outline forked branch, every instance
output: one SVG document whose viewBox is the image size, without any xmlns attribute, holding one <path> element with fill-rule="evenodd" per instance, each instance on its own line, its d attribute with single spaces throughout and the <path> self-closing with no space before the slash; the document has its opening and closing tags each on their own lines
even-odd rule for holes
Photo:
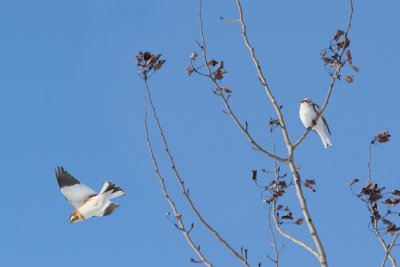
<svg viewBox="0 0 400 267">
<path fill-rule="evenodd" d="M 204 65 L 207 69 L 207 73 L 201 75 L 208 77 L 212 82 L 216 88 L 216 94 L 220 97 L 228 111 L 227 114 L 230 115 L 233 120 L 238 127 L 254 147 L 254 148 L 262 153 L 267 156 L 285 163 L 289 159 L 281 157 L 269 152 L 256 142 L 253 138 L 248 131 L 247 127 L 242 124 L 237 117 L 233 111 L 229 103 L 228 102 L 228 98 L 224 95 L 222 86 L 218 83 L 217 79 L 213 76 L 207 55 L 207 47 L 203 25 L 202 6 L 202 0 L 199 0 L 199 10 L 200 30 L 202 39 L 200 47 L 202 51 Z"/>
<path fill-rule="evenodd" d="M 323 266 L 328 266 L 325 251 L 316 229 L 310 215 L 302 189 L 300 180 L 300 175 L 294 162 L 294 148 L 291 143 L 288 133 L 280 106 L 277 102 L 270 88 L 262 71 L 260 64 L 253 47 L 250 43 L 247 35 L 246 24 L 243 15 L 243 9 L 240 0 L 236 0 L 238 12 L 239 12 L 239 19 L 242 31 L 242 36 L 245 44 L 250 54 L 252 60 L 256 68 L 259 80 L 264 88 L 269 99 L 277 115 L 281 127 L 282 133 L 288 152 L 288 164 L 293 177 L 298 200 L 300 204 L 301 210 L 310 233 L 319 253 L 312 254 L 317 257 L 322 267 Z"/>
<path fill-rule="evenodd" d="M 391 191 L 387 191 L 386 187 L 376 184 L 372 182 L 371 173 L 372 146 L 381 143 L 387 143 L 390 139 L 390 134 L 386 129 L 372 138 L 368 148 L 368 162 L 367 166 L 368 170 L 368 179 L 366 185 L 362 188 L 358 194 L 355 194 L 352 186 L 360 181 L 357 179 L 353 179 L 349 184 L 354 195 L 367 205 L 368 210 L 370 213 L 371 225 L 378 240 L 385 252 L 385 255 L 381 263 L 381 267 L 385 266 L 387 259 L 391 261 L 393 267 L 397 267 L 396 260 L 391 253 L 400 235 L 400 227 L 397 226 L 395 222 L 398 218 L 399 211 L 395 209 L 400 203 L 400 190 L 396 189 Z M 391 241 L 387 236 L 391 235 Z M 384 195 L 386 199 L 383 200 Z"/>
<path fill-rule="evenodd" d="M 324 103 L 322 106 L 321 110 L 317 116 L 314 120 L 315 121 L 316 121 L 321 117 L 328 105 L 335 83 L 337 79 L 340 79 L 340 75 L 343 65 L 344 67 L 345 61 L 343 64 L 343 57 L 345 54 L 350 43 L 350 39 L 349 41 L 348 36 L 352 24 L 353 12 L 353 4 L 352 0 L 349 0 L 350 8 L 349 20 L 347 26 L 346 30 L 344 33 L 344 39 L 342 48 L 337 60 L 338 64 L 335 66 L 333 75 L 332 73 L 331 76 L 331 82 L 329 87 L 327 93 Z M 293 148 L 295 149 L 307 136 L 311 130 L 313 128 L 309 127 L 308 127 L 302 136 L 293 144 Z"/>
</svg>

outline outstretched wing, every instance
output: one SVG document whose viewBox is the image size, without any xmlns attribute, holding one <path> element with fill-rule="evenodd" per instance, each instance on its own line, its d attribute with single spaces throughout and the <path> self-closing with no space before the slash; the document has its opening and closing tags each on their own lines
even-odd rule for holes
<svg viewBox="0 0 400 267">
<path fill-rule="evenodd" d="M 84 204 L 88 198 L 96 195 L 96 192 L 82 183 L 76 179 L 66 171 L 65 171 L 63 167 L 58 167 L 55 171 L 56 177 L 61 190 L 65 197 L 68 202 L 77 208 L 78 208 Z"/>
<path fill-rule="evenodd" d="M 321 111 L 320 107 L 317 104 L 313 103 L 313 108 L 314 110 L 318 115 Z M 327 129 L 329 134 L 331 135 L 331 132 L 326 120 L 323 115 L 322 117 L 321 115 L 324 124 L 326 128 Z"/>
</svg>

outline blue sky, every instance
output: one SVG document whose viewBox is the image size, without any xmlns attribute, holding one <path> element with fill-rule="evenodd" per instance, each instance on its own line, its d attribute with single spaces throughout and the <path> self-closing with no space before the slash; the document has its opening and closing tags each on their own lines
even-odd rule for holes
<svg viewBox="0 0 400 267">
<path fill-rule="evenodd" d="M 259 261 L 265 266 L 272 265 L 265 255 L 274 253 L 269 245 L 265 206 L 260 199 L 261 190 L 250 181 L 251 169 L 272 168 L 271 160 L 254 151 L 223 110 L 222 102 L 212 93 L 212 86 L 205 78 L 186 75 L 189 56 L 197 47 L 195 40 L 199 40 L 198 1 L 74 1 L 20 1 L 0 2 L 0 74 L 0 137 L 0 176 L 4 203 L 0 223 L 0 249 L 4 266 L 185 266 L 194 255 L 181 234 L 165 217 L 169 207 L 163 197 L 147 151 L 143 121 L 143 84 L 135 70 L 135 56 L 140 49 L 162 54 L 168 63 L 149 81 L 155 101 L 175 159 L 194 200 L 207 220 L 238 250 L 244 245 L 249 251 L 249 262 L 255 266 Z M 356 177 L 362 180 L 366 178 L 367 147 L 370 139 L 381 130 L 388 129 L 394 138 L 390 143 L 374 147 L 373 178 L 391 188 L 399 185 L 396 169 L 399 140 L 397 73 L 400 19 L 398 15 L 400 4 L 396 1 L 355 1 L 355 12 L 350 37 L 354 64 L 361 69 L 353 84 L 337 83 L 326 114 L 332 133 L 333 147 L 325 151 L 317 135 L 311 134 L 297 151 L 296 161 L 301 167 L 302 178 L 317 179 L 317 192 L 305 191 L 310 209 L 332 266 L 378 266 L 384 254 L 378 242 L 368 227 L 369 215 L 363 205 L 353 197 L 348 187 L 349 180 Z M 330 80 L 318 55 L 337 29 L 345 27 L 348 13 L 348 1 L 313 1 L 248 1 L 244 5 L 250 40 L 255 46 L 270 85 L 283 109 L 291 138 L 296 139 L 305 131 L 298 117 L 299 100 L 307 96 L 322 105 Z M 225 1 L 204 1 L 204 21 L 210 57 L 224 61 L 228 73 L 223 81 L 233 90 L 231 104 L 241 120 L 248 121 L 251 132 L 262 145 L 269 146 L 267 122 L 274 113 L 257 79 L 255 70 L 242 41 L 238 24 L 220 22 L 219 17 L 237 18 L 235 2 Z M 54 174 L 55 166 L 63 166 L 72 174 L 95 190 L 99 190 L 104 180 L 109 179 L 124 188 L 129 194 L 116 200 L 121 206 L 113 216 L 92 219 L 71 226 L 67 220 L 72 208 L 61 195 Z M 188 222 L 195 221 L 193 237 L 215 266 L 241 266 L 191 215 L 187 206 L 183 203 L 180 207 Z M 281 256 L 281 266 L 318 266 L 316 258 L 280 237 L 279 244 L 286 244 Z M 153 126 L 152 136 L 164 175 L 177 203 L 183 202 Z M 310 241 L 304 226 L 288 226 L 287 230 L 302 239 Z M 296 217 L 302 216 L 293 197 L 286 200 Z"/>
</svg>

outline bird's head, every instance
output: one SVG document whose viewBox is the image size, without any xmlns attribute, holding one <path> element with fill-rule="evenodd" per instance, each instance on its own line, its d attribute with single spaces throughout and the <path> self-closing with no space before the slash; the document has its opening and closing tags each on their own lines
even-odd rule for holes
<svg viewBox="0 0 400 267">
<path fill-rule="evenodd" d="M 71 224 L 77 222 L 84 220 L 84 218 L 82 214 L 77 210 L 75 210 L 70 216 L 69 220 Z"/>
<path fill-rule="evenodd" d="M 300 102 L 301 104 L 306 103 L 310 104 L 313 103 L 312 100 L 311 100 L 307 98 L 304 98 L 300 100 Z"/>
</svg>

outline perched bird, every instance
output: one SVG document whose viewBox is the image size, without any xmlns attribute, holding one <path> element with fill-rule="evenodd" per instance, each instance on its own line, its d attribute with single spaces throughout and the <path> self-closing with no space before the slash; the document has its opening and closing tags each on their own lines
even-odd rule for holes
<svg viewBox="0 0 400 267">
<path fill-rule="evenodd" d="M 320 107 L 311 100 L 307 98 L 305 98 L 300 101 L 300 110 L 299 112 L 301 121 L 306 128 L 311 127 L 320 137 L 322 141 L 325 148 L 332 146 L 332 144 L 326 133 L 325 129 L 327 130 L 330 136 L 331 133 L 329 127 L 325 119 L 322 115 L 315 122 L 316 117 L 321 111 Z"/>
<path fill-rule="evenodd" d="M 70 223 L 78 222 L 94 216 L 107 216 L 114 212 L 115 209 L 120 206 L 110 201 L 113 198 L 124 195 L 126 194 L 123 189 L 108 181 L 105 182 L 101 190 L 98 194 L 93 190 L 76 179 L 61 167 L 57 167 L 55 174 L 62 193 L 63 193 L 67 201 L 76 208 L 71 214 L 69 219 Z"/>
</svg>

